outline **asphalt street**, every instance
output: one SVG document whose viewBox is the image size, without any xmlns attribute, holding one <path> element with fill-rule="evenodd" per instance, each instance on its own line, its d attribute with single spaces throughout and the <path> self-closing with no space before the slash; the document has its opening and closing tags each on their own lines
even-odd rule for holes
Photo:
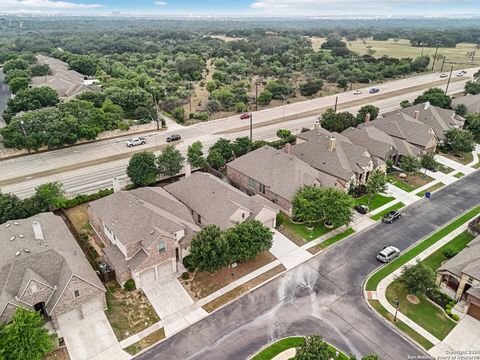
<svg viewBox="0 0 480 360">
<path fill-rule="evenodd" d="M 132 148 L 125 147 L 124 139 L 106 140 L 13 159 L 0 160 L 0 186 L 4 192 L 12 192 L 21 197 L 28 197 L 34 192 L 34 188 L 43 183 L 54 181 L 62 182 L 67 195 L 92 192 L 110 186 L 114 177 L 126 179 L 125 169 L 128 163 L 128 157 L 121 160 L 114 160 L 98 165 L 94 161 L 121 154 L 128 154 L 141 148 Z M 238 119 L 238 115 L 223 119 L 211 121 L 148 136 L 146 145 L 141 149 L 147 150 L 160 144 L 165 144 L 166 137 L 173 133 L 180 133 L 183 141 L 176 146 L 181 152 L 186 153 L 188 145 L 197 140 L 204 144 L 204 152 L 220 137 L 233 139 L 239 136 L 248 136 L 247 121 Z M 303 127 L 312 127 L 316 117 L 308 116 L 288 121 L 290 116 L 324 106 L 332 106 L 335 98 L 331 96 L 259 111 L 254 113 L 254 125 L 253 136 L 255 140 L 275 138 L 275 133 L 278 128 L 287 128 L 297 133 Z M 438 80 L 438 74 L 428 74 L 413 78 L 398 80 L 380 85 L 381 91 L 387 93 L 406 87 L 410 87 L 422 82 Z M 385 112 L 397 108 L 401 100 L 412 100 L 424 91 L 418 90 L 405 95 L 399 95 L 371 102 Z M 355 95 L 351 92 L 339 94 L 339 106 L 358 99 L 371 97 L 367 89 L 362 95 Z M 449 93 L 461 91 L 468 78 L 461 81 L 450 83 Z M 357 111 L 362 105 L 356 105 L 341 110 Z M 469 70 L 468 77 L 472 76 L 473 70 Z M 71 166 L 78 166 L 74 170 Z"/>
<path fill-rule="evenodd" d="M 464 212 L 480 203 L 478 187 L 480 183 L 480 170 L 470 175 L 434 194 L 431 200 L 424 199 L 405 209 L 403 218 L 391 225 L 380 223 L 341 242 L 276 279 L 222 308 L 208 317 L 134 358 L 138 360 L 190 359 L 222 360 L 227 359 L 246 359 L 271 341 L 285 336 L 319 334 L 346 353 L 360 355 L 376 353 L 383 359 L 405 360 L 410 355 L 426 355 L 422 350 L 403 337 L 371 311 L 363 297 L 362 285 L 368 274 L 380 266 L 374 256 L 385 245 L 395 245 L 402 251 Z"/>
</svg>

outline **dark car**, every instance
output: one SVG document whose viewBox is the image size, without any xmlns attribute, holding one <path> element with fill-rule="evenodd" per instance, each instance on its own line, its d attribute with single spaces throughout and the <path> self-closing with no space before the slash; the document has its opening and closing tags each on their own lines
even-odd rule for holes
<svg viewBox="0 0 480 360">
<path fill-rule="evenodd" d="M 378 88 L 371 88 L 373 89 L 369 89 L 371 90 L 368 92 L 374 94 L 372 93 L 377 93 L 381 90 Z"/>
<path fill-rule="evenodd" d="M 167 143 L 177 141 L 181 140 L 181 136 L 178 134 L 174 134 L 169 136 L 166 138 Z"/>
<path fill-rule="evenodd" d="M 391 224 L 392 223 L 396 220 L 397 220 L 401 217 L 401 213 L 395 210 L 393 210 L 389 212 L 382 217 L 382 221 L 385 223 Z"/>
<path fill-rule="evenodd" d="M 364 205 L 356 205 L 354 208 L 358 213 L 363 214 L 367 214 L 369 210 L 368 206 Z"/>
</svg>

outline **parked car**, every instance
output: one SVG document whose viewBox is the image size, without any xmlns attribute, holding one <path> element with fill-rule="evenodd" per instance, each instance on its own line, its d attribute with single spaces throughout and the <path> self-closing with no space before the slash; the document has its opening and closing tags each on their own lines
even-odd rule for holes
<svg viewBox="0 0 480 360">
<path fill-rule="evenodd" d="M 368 92 L 374 94 L 372 93 L 377 93 L 381 90 L 378 88 L 371 88 L 373 89 L 369 89 L 371 90 Z"/>
<path fill-rule="evenodd" d="M 401 217 L 401 213 L 395 210 L 392 210 L 383 216 L 382 219 L 383 222 L 386 223 L 390 224 L 397 220 Z"/>
<path fill-rule="evenodd" d="M 440 76 L 440 78 L 447 78 L 448 76 L 448 74 L 444 73 L 443 72 Z"/>
<path fill-rule="evenodd" d="M 397 248 L 393 246 L 386 246 L 377 254 L 376 258 L 380 261 L 386 263 L 390 262 L 400 254 L 400 250 Z"/>
<path fill-rule="evenodd" d="M 367 214 L 369 210 L 368 206 L 366 205 L 356 205 L 354 208 L 358 213 L 363 214 Z"/>
<path fill-rule="evenodd" d="M 360 90 L 356 90 L 352 93 L 355 95 L 359 95 L 363 93 L 363 91 L 359 89 Z"/>
<path fill-rule="evenodd" d="M 181 136 L 178 134 L 173 134 L 169 136 L 166 139 L 166 141 L 167 143 L 181 140 Z"/>
<path fill-rule="evenodd" d="M 136 138 L 132 138 L 127 140 L 126 143 L 127 147 L 131 147 L 135 146 L 142 145 L 146 144 L 146 138 L 144 137 L 138 137 Z"/>
</svg>

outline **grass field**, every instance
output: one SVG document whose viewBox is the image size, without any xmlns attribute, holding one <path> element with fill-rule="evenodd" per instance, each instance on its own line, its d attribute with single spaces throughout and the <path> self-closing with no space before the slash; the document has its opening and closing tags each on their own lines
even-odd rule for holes
<svg viewBox="0 0 480 360">
<path fill-rule="evenodd" d="M 461 172 L 459 172 L 454 175 L 455 178 L 459 178 L 459 179 L 463 177 L 464 175 L 465 177 L 465 174 Z"/>
<path fill-rule="evenodd" d="M 372 211 L 394 200 L 396 198 L 392 197 L 384 196 L 377 194 L 372 199 L 370 203 L 369 210 L 370 211 Z M 363 196 L 355 200 L 356 205 L 368 205 L 369 196 Z"/>
<path fill-rule="evenodd" d="M 318 222 L 313 224 L 314 228 L 311 231 L 307 229 L 307 224 L 297 224 L 288 219 L 284 219 L 283 228 L 279 231 L 299 246 L 326 234 L 332 230 L 334 230 L 324 226 L 322 222 Z"/>
</svg>

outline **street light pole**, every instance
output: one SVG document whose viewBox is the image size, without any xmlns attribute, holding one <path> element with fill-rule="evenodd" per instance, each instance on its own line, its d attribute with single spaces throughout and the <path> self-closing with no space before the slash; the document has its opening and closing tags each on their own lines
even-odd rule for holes
<svg viewBox="0 0 480 360">
<path fill-rule="evenodd" d="M 400 302 L 398 298 L 396 298 L 395 301 L 395 306 L 396 304 L 394 319 L 393 321 L 396 322 L 398 309 L 400 304 Z"/>
<path fill-rule="evenodd" d="M 447 83 L 445 91 L 445 94 L 447 94 L 447 93 L 451 79 L 452 74 L 453 70 L 453 66 L 452 64 L 450 71 L 449 77 Z"/>
<path fill-rule="evenodd" d="M 152 94 L 154 102 L 155 109 L 156 115 L 157 130 L 159 130 L 160 129 L 159 124 L 158 105 L 156 97 L 156 93 L 155 89 L 152 88 Z"/>
</svg>

